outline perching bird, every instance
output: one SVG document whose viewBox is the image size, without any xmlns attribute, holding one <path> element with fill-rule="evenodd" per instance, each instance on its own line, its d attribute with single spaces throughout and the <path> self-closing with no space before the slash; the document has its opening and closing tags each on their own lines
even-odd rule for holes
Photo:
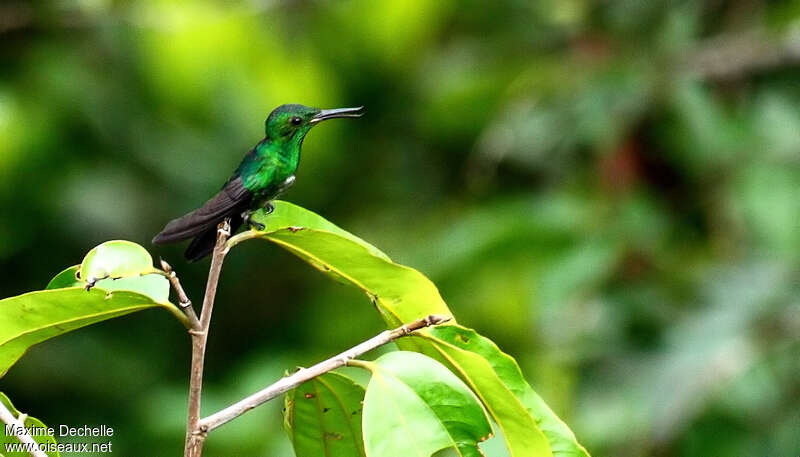
<svg viewBox="0 0 800 457">
<path fill-rule="evenodd" d="M 263 229 L 263 225 L 249 221 L 252 212 L 265 207 L 270 210 L 270 201 L 294 183 L 299 162 L 302 143 L 306 135 L 313 126 L 322 121 L 333 118 L 358 117 L 362 115 L 362 107 L 323 110 L 296 104 L 278 106 L 265 120 L 265 138 L 247 153 L 238 167 L 219 192 L 201 207 L 179 218 L 170 221 L 152 241 L 155 244 L 165 244 L 194 238 L 183 255 L 190 261 L 200 260 L 212 251 L 215 244 L 217 227 L 225 218 L 230 218 L 231 234 L 235 232 L 244 223 Z"/>
</svg>

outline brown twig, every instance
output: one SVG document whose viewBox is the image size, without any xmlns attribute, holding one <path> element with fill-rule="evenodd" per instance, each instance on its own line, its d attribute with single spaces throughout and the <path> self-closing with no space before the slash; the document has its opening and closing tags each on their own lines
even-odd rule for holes
<svg viewBox="0 0 800 457">
<path fill-rule="evenodd" d="M 207 284 L 201 313 L 199 330 L 191 331 L 192 339 L 192 354 L 187 425 L 187 432 L 184 453 L 185 457 L 201 457 L 207 432 L 199 427 L 204 360 L 207 339 L 219 277 L 226 252 L 226 243 L 230 235 L 230 222 L 226 220 L 218 226 L 216 245 L 213 251 Z"/>
<path fill-rule="evenodd" d="M 264 403 L 313 378 L 345 365 L 357 356 L 425 327 L 441 324 L 450 320 L 449 316 L 431 315 L 389 331 L 385 331 L 370 339 L 338 355 L 317 364 L 309 368 L 304 368 L 241 400 L 201 420 L 198 429 L 203 435 Z"/>
<path fill-rule="evenodd" d="M 160 263 L 166 277 L 177 294 L 179 301 L 178 306 L 188 318 L 191 327 L 190 330 L 200 330 L 200 323 L 195 311 L 190 300 L 184 290 L 176 273 L 168 262 L 162 259 L 161 258 Z"/>
</svg>

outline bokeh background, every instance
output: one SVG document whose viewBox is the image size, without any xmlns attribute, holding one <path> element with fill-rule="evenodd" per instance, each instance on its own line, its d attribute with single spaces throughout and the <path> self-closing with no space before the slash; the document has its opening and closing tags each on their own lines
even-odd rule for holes
<svg viewBox="0 0 800 457">
<path fill-rule="evenodd" d="M 800 440 L 800 1 L 664 1 L 516 0 L 214 1 L 8 0 L 0 10 L 0 297 L 42 288 L 51 277 L 101 241 L 123 238 L 141 243 L 173 263 L 194 301 L 200 301 L 208 263 L 186 264 L 178 247 L 155 248 L 148 241 L 168 220 L 194 208 L 218 190 L 245 152 L 263 136 L 263 118 L 278 104 L 294 102 L 323 107 L 366 105 L 364 118 L 326 123 L 308 136 L 296 185 L 283 197 L 319 213 L 431 277 L 462 324 L 476 328 L 518 359 L 531 383 L 595 456 L 798 456 Z M 189 357 L 187 336 L 168 314 L 150 310 L 52 339 L 30 351 L 0 384 L 21 409 L 51 424 L 105 424 L 113 428 L 116 455 L 179 456 L 182 447 Z M 379 318 L 362 294 L 331 282 L 277 247 L 253 241 L 235 250 L 225 265 L 210 339 L 204 409 L 206 414 L 276 379 L 286 370 L 324 358 L 383 329 Z M 208 455 L 291 456 L 281 426 L 280 401 L 221 428 L 208 439 Z M 487 445 L 489 456 L 504 456 L 501 442 Z"/>
</svg>

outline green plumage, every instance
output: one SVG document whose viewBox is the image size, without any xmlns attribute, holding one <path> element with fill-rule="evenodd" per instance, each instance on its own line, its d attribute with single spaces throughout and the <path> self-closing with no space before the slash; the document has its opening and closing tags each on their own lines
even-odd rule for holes
<svg viewBox="0 0 800 457">
<path fill-rule="evenodd" d="M 247 153 L 240 164 L 218 194 L 211 198 L 201 207 L 179 218 L 170 221 L 152 241 L 156 244 L 164 244 L 194 238 L 185 253 L 186 258 L 193 261 L 201 259 L 210 253 L 215 243 L 217 225 L 225 219 L 230 220 L 232 230 L 236 231 L 243 223 L 248 222 L 250 213 L 263 207 L 294 182 L 294 176 L 299 164 L 303 139 L 312 127 L 323 120 L 342 117 L 361 117 L 361 108 L 348 108 L 325 110 L 295 104 L 278 106 L 265 120 L 265 138 Z"/>
</svg>

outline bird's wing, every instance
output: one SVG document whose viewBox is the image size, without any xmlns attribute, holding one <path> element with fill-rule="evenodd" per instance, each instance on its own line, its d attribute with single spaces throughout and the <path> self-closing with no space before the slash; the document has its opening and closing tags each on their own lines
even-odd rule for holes
<svg viewBox="0 0 800 457">
<path fill-rule="evenodd" d="M 203 206 L 179 218 L 170 221 L 158 235 L 151 241 L 155 244 L 161 244 L 179 241 L 190 238 L 210 228 L 215 226 L 225 218 L 246 209 L 252 198 L 252 194 L 244 185 L 240 176 L 228 181 L 219 193 L 206 202 Z"/>
<path fill-rule="evenodd" d="M 216 227 L 212 227 L 194 237 L 184 253 L 184 257 L 191 262 L 200 260 L 211 253 L 215 246 L 217 240 L 218 234 Z M 244 222 L 240 214 L 231 214 L 230 233 L 235 233 Z"/>
</svg>

